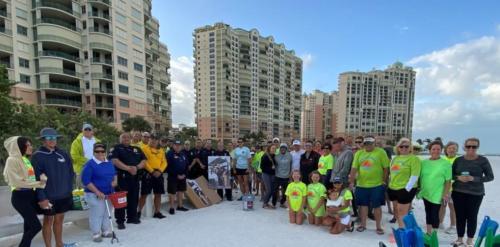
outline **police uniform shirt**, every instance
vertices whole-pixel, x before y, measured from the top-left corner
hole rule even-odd
[[[131,166],[135,166],[139,165],[142,161],[147,159],[141,149],[135,146],[126,146],[122,144],[118,144],[110,150],[110,153],[108,159],[117,159],[119,160],[126,165]]]

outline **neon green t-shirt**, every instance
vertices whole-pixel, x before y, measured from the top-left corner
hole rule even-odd
[[[252,166],[255,170],[258,173],[262,173],[262,170],[260,166],[261,161],[262,157],[263,156],[265,152],[263,151],[258,151],[254,156],[252,160]]]
[[[318,165],[318,172],[322,175],[326,175],[328,170],[334,169],[333,168],[334,163],[334,159],[333,155],[329,154],[330,155],[322,155],[319,160]]]
[[[321,199],[322,198],[326,198],[326,191],[327,191],[325,187],[322,183],[316,182],[318,183],[312,183],[307,186],[307,202],[310,208],[314,209],[315,208],[316,208]],[[325,209],[324,204],[322,207],[318,208],[318,209],[314,215],[317,217],[321,217],[325,215]]]
[[[285,195],[288,196],[289,200],[289,204],[293,212],[298,212],[301,207],[302,201],[305,196],[307,196],[307,188],[304,182],[291,182],[288,186],[285,192]]]
[[[357,151],[354,157],[353,164],[353,168],[357,169],[358,173],[357,180],[357,186],[364,188],[371,188],[379,186],[383,184],[384,172],[384,168],[388,168],[390,161],[386,153],[383,149],[377,147],[369,153],[363,149]]]
[[[444,188],[447,181],[451,181],[452,177],[452,168],[447,160],[441,158],[437,160],[433,160],[427,159],[422,161],[422,165],[420,179],[421,183],[420,189],[419,198],[423,198],[433,203],[437,204],[441,204],[443,193]]]
[[[450,164],[451,166],[453,164],[455,160],[458,156],[453,156],[455,157],[450,158],[446,156],[443,156],[442,158],[448,161]]]
[[[351,191],[349,189],[345,189],[343,192],[343,195],[341,192],[341,198],[342,198],[344,203],[349,200],[353,201],[353,196]],[[341,213],[349,213],[351,211],[351,207],[353,206],[350,206],[344,209],[339,211]]]
[[[390,168],[390,177],[389,188],[393,190],[397,190],[404,189],[409,180],[411,176],[420,176],[421,168],[421,163],[420,159],[416,156],[412,154],[408,155],[399,155],[394,158],[391,163]],[[413,188],[415,188],[419,185],[416,182]]]

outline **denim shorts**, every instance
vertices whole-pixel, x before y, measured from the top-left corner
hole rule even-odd
[[[356,204],[359,206],[367,206],[373,208],[379,208],[380,206],[385,205],[385,185],[381,185],[376,187],[368,188],[356,187],[355,192],[355,196]]]

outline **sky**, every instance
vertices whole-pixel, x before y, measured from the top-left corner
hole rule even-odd
[[[414,114],[413,139],[441,137],[445,140],[454,140],[462,143],[466,137],[475,136],[482,140],[481,149],[482,153],[500,153],[500,147],[496,142],[500,137],[500,1],[412,1],[379,0],[367,1],[355,1],[241,0],[204,0],[175,1],[171,0],[153,0],[153,15],[160,21],[160,40],[167,44],[171,57],[173,123],[194,125],[193,51],[192,34],[195,28],[222,22],[238,28],[249,29],[256,28],[262,36],[273,36],[276,42],[282,43],[302,58],[304,63],[303,88],[306,93],[316,89],[327,91],[337,90],[338,73],[349,71],[368,71],[374,68],[383,69],[397,61],[413,67],[417,72],[415,110]]]

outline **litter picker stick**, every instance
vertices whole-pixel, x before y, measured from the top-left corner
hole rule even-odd
[[[112,234],[111,243],[113,244],[116,239],[117,244],[118,242],[119,244],[119,240],[116,236],[115,231],[114,233],[114,228],[112,220],[112,218],[109,207],[108,200],[109,199],[105,199],[106,209],[107,209],[108,217],[110,222]]]

